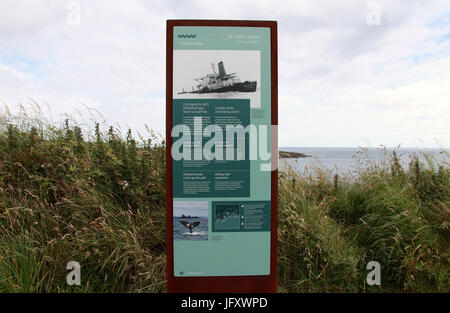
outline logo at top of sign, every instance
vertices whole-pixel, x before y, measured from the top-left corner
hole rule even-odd
[[[190,38],[195,39],[197,35],[195,34],[180,34],[179,33],[178,38],[183,39]]]

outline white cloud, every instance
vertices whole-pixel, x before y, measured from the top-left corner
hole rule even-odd
[[[82,103],[97,108],[110,123],[143,131],[145,123],[163,133],[165,116],[165,20],[169,18],[258,19],[279,20],[279,100],[280,146],[350,146],[374,144],[415,146],[420,140],[424,145],[433,146],[437,141],[444,146],[450,146],[448,131],[450,71],[450,2],[441,0],[425,1],[393,1],[381,0],[381,26],[368,26],[366,22],[367,1],[354,0],[342,1],[244,1],[233,0],[216,2],[206,1],[79,1],[81,8],[81,25],[69,26],[66,22],[68,1],[40,1],[9,0],[0,2],[0,100],[12,105],[29,102],[31,98],[41,103],[47,103],[55,116],[64,113],[75,113]]]

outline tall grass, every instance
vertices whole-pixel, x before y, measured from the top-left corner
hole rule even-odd
[[[359,162],[360,166],[351,174],[339,176],[318,166],[301,174],[289,168],[280,175],[280,248],[279,252],[280,268],[280,284],[290,291],[396,291],[446,292],[450,291],[449,267],[450,263],[450,172],[447,152],[442,150],[440,157],[430,154],[411,154],[409,164],[403,166],[398,155],[399,150],[389,151],[384,148],[381,159],[369,161],[364,155],[369,152],[362,150]],[[366,266],[372,260],[381,263],[381,287],[370,287],[365,284]]]
[[[60,125],[48,122],[40,113],[30,116],[22,109],[16,115],[6,111],[0,115],[0,292],[165,292],[165,143],[150,131],[146,138],[135,139],[130,131],[123,135],[115,128],[93,123],[91,130],[69,118]],[[355,176],[339,176],[319,167],[303,173],[288,169],[279,172],[279,240],[278,263],[279,290],[283,292],[321,292],[428,291],[449,292],[450,212],[449,205],[450,173],[447,153],[443,151],[440,159],[427,155],[412,155],[409,165],[401,164],[396,152],[386,152],[385,158],[362,165]],[[82,286],[67,286],[66,281],[66,264],[73,259],[81,264]],[[381,262],[381,286],[367,286],[365,279],[367,274],[366,265],[371,259]]]
[[[79,125],[72,125],[68,120],[59,127],[43,123],[41,119],[32,119],[23,114],[16,115],[4,114],[0,126],[0,291],[7,292],[16,291],[21,292],[80,291],[153,292],[165,290],[165,248],[164,244],[165,188],[165,146],[151,132],[148,140],[135,140],[130,131],[123,137],[111,127],[103,134],[99,124],[95,125],[93,133],[86,139]],[[72,260],[82,263],[82,286],[74,288],[67,286],[65,265]]]
[[[359,250],[345,236],[345,229],[328,215],[328,205],[326,197],[321,197],[327,192],[328,184],[323,177],[314,178],[303,177],[291,169],[286,172],[281,174],[279,190],[279,249],[278,253],[280,285],[287,291],[300,292],[355,292],[359,289],[358,274]]]

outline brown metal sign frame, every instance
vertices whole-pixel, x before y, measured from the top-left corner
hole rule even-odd
[[[173,121],[173,89],[173,35],[174,27],[179,26],[229,27],[261,27],[270,29],[271,51],[271,125],[278,125],[278,94],[277,41],[277,22],[273,21],[218,20],[168,20],[166,35],[166,168],[167,172],[166,183],[166,220],[167,288],[167,292],[190,293],[219,292],[276,292],[277,256],[277,223],[278,201],[278,173],[277,169],[271,171],[271,207],[270,274],[262,276],[219,276],[197,277],[175,277],[173,271],[174,267],[173,236],[173,162],[171,154],[172,141],[171,132]],[[277,142],[276,138],[272,142],[273,146]],[[277,151],[272,146],[272,151]]]

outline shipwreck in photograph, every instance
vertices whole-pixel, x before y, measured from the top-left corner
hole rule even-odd
[[[257,81],[247,81],[241,82],[239,78],[236,75],[236,73],[228,74],[226,73],[223,61],[218,62],[218,68],[219,72],[217,73],[214,63],[212,63],[212,69],[213,73],[200,78],[196,78],[197,86],[193,87],[191,92],[182,91],[178,94],[192,93],[196,93],[200,94],[207,93],[239,92],[255,92],[257,87]]]

